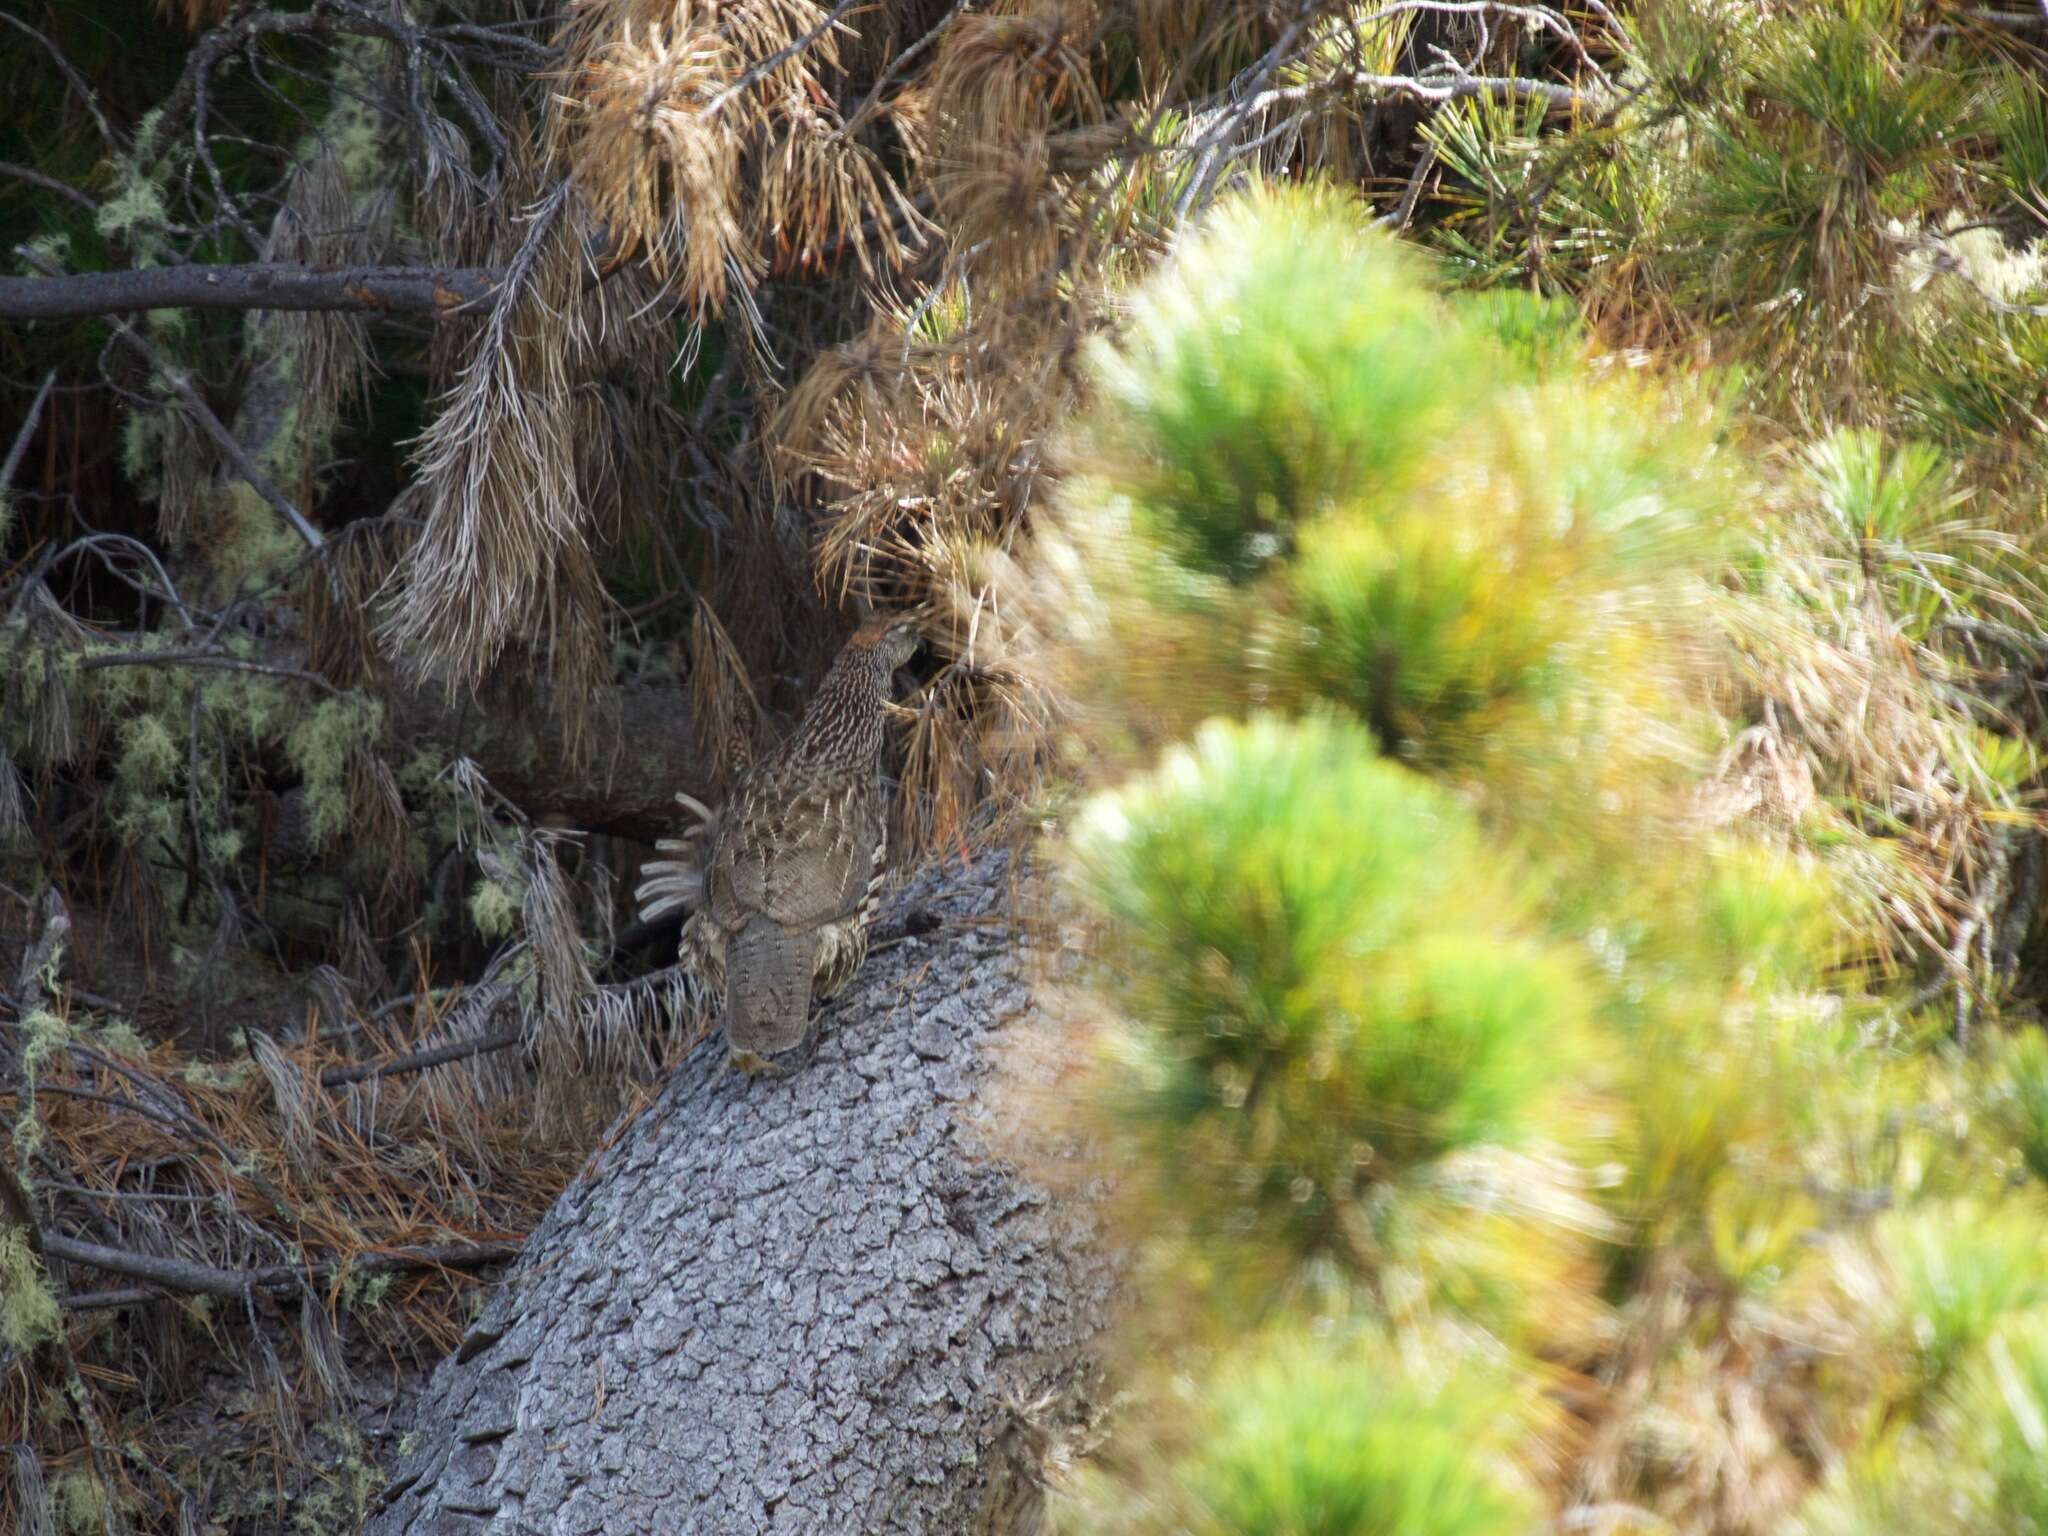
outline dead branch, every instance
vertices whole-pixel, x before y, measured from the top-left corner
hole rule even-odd
[[[1615,98],[1593,84],[1570,85],[1516,77],[1485,76],[1461,72],[1410,76],[1358,72],[1339,75],[1301,85],[1261,91],[1243,112],[1247,115],[1276,106],[1303,102],[1328,93],[1350,91],[1401,96],[1432,104],[1474,97],[1499,97],[1517,101],[1539,99],[1555,109],[1580,108],[1599,111]]]
[[[309,1266],[275,1265],[252,1269],[233,1270],[92,1243],[45,1231],[42,1235],[43,1250],[50,1257],[181,1293],[243,1298],[259,1290],[292,1293],[309,1281],[421,1268],[470,1269],[516,1257],[522,1244],[509,1241],[451,1244],[398,1249],[362,1255],[351,1261],[331,1261]]]
[[[567,726],[546,688],[517,708],[464,693],[452,695],[435,685],[408,688],[393,683],[384,690],[389,725],[396,738],[421,744],[434,743],[477,762],[495,788],[530,818],[652,841],[675,831],[677,790],[701,797],[712,793],[711,776],[694,731],[688,690],[662,687],[627,687],[602,691],[597,708],[618,722],[617,736],[586,766],[571,766]]]
[[[51,39],[18,16],[0,12],[0,20],[17,29],[39,43],[65,78],[73,93],[91,116],[103,140],[111,147],[118,149],[121,142],[102,110],[96,93],[63,52]]]
[[[193,387],[185,371],[166,359],[155,345],[125,321],[115,321],[115,334],[133,349],[162,379],[245,481],[310,549],[318,550],[325,543],[322,535],[313,527],[236,440]],[[64,276],[49,260],[25,246],[16,246],[15,254],[50,277]]]
[[[110,1309],[141,1304],[160,1299],[163,1292],[149,1287],[133,1286],[88,1292],[75,1292],[58,1298],[59,1305],[67,1311],[75,1312]]]
[[[198,666],[288,678],[309,683],[332,695],[339,695],[344,691],[319,674],[299,668],[241,658],[224,652],[205,650],[143,651],[107,653],[85,657],[77,663],[81,671],[123,666],[164,665]]]
[[[478,43],[477,28],[467,25],[440,31],[415,27],[393,12],[348,0],[330,0],[314,10],[275,12],[259,8],[240,10],[200,39],[192,50],[178,84],[143,129],[134,148],[138,170],[150,172],[193,123],[213,69],[261,37],[309,37],[347,35],[381,39],[410,57],[420,57],[429,47],[451,61],[458,46]],[[531,53],[533,48],[515,37],[493,37],[493,44],[502,51]]]
[[[168,308],[297,311],[367,311],[447,318],[491,296],[499,275],[491,269],[384,266],[318,268],[289,263],[192,264],[186,266],[27,278],[0,277],[0,319],[21,321],[67,319]]]
[[[332,1088],[384,1077],[419,1071],[519,1045],[525,1037],[522,1031],[515,1030],[457,1040],[389,1060],[330,1069],[320,1074],[321,1087]]]
[[[60,197],[89,212],[96,212],[98,206],[90,197],[68,183],[25,166],[7,161],[0,161],[0,174],[38,187]]]

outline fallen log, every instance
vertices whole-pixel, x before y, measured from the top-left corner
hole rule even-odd
[[[501,1529],[551,1533],[919,1532],[939,1536],[1032,1529],[1038,1455],[1084,1413],[1094,1386],[1093,1352],[1116,1276],[1087,1205],[1057,1195],[1004,1159],[992,1131],[994,1046],[1037,1018],[1015,931],[984,924],[1006,899],[1004,859],[985,855],[970,868],[920,874],[894,904],[892,927],[914,906],[940,922],[878,954],[823,1016],[815,1058],[780,1077],[750,1079],[727,1069],[719,1039],[697,1050],[644,1113],[617,1127],[538,1228],[461,1346],[436,1371],[411,1444],[366,1529],[370,1536]]]

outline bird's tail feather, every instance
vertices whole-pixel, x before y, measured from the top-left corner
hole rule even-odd
[[[692,838],[681,841],[662,840],[655,845],[659,851],[685,853],[683,858],[647,861],[642,867],[642,881],[635,890],[642,921],[652,922],[672,912],[701,904],[704,885],[701,856]]]
[[[705,850],[710,834],[717,824],[717,815],[695,798],[679,792],[673,797],[696,821],[680,838],[657,840],[656,851],[678,857],[647,861],[642,867],[643,880],[636,889],[640,920],[650,923],[678,910],[700,905],[703,899]]]
[[[809,931],[791,932],[766,914],[756,914],[726,943],[725,964],[727,1034],[730,1049],[765,1055],[790,1050],[802,1042],[808,1019],[818,937]]]

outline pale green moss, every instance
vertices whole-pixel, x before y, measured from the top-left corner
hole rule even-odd
[[[224,729],[234,737],[254,744],[282,742],[298,709],[286,683],[255,673],[226,673],[209,689],[208,704]]]
[[[33,1156],[42,1150],[47,1138],[39,1116],[33,1112],[32,1099],[14,1119],[10,1141],[17,1164],[26,1165]]]
[[[174,737],[163,718],[153,713],[140,713],[124,722],[120,732],[121,746],[115,773],[117,791],[112,821],[117,833],[131,846],[143,846],[154,840],[174,840],[181,810],[173,790],[186,754],[180,742]],[[113,668],[113,672],[142,672],[145,668]]]
[[[106,1491],[96,1477],[87,1472],[63,1472],[50,1483],[50,1502],[61,1530],[74,1536],[97,1536],[108,1528],[109,1511]]]
[[[10,1224],[0,1230],[0,1340],[13,1355],[23,1355],[58,1335],[62,1316],[40,1263],[29,1247],[25,1230]]]
[[[215,549],[217,581],[225,592],[250,579],[269,575],[304,554],[304,545],[278,515],[250,486],[238,480],[226,488],[223,495],[223,535]]]
[[[521,908],[520,893],[494,881],[486,879],[478,884],[471,894],[469,908],[472,920],[478,932],[489,940],[506,937],[514,930]]]
[[[324,433],[317,431],[308,423],[300,401],[296,400],[280,414],[270,437],[257,450],[256,459],[260,467],[274,480],[288,481],[296,477],[301,466],[312,462],[331,439],[331,430]],[[299,374],[297,348],[286,344],[278,349],[277,364],[286,381],[296,382]],[[273,340],[286,328],[281,324],[273,328]],[[266,507],[266,515],[274,516]],[[301,441],[302,432],[307,440]]]
[[[194,1086],[229,1092],[237,1091],[248,1084],[257,1069],[251,1060],[245,1058],[226,1063],[190,1062],[177,1073],[182,1080]]]
[[[155,411],[131,410],[123,423],[121,443],[121,463],[124,473],[130,482],[147,494],[158,478],[157,451],[160,446],[161,428]]]
[[[165,193],[190,153],[182,144],[144,170],[139,168],[151,159],[152,139],[159,120],[155,112],[144,117],[131,152],[114,158],[112,193],[102,201],[94,219],[97,232],[110,244],[126,246],[135,268],[158,266],[171,251],[163,232],[169,221]]]
[[[385,72],[382,45],[369,38],[349,37],[337,45],[335,80],[338,88],[333,105],[321,125],[318,143],[336,158],[350,187],[379,186],[389,174],[388,156],[389,120],[380,106],[380,84]]]
[[[307,1490],[291,1501],[292,1529],[307,1536],[323,1536],[360,1529],[372,1499],[386,1479],[383,1470],[367,1456],[367,1446],[359,1432],[344,1422],[322,1423],[319,1431],[335,1445],[337,1454],[334,1464],[324,1471],[327,1487]]]
[[[23,1016],[19,1028],[22,1044],[18,1060],[21,1076],[32,1085],[39,1075],[41,1066],[71,1039],[71,1031],[63,1019],[41,1007],[33,1007]],[[59,958],[54,951],[37,982],[44,986],[52,985]]]
[[[139,251],[152,240],[149,230],[138,226],[161,226],[169,221],[162,188],[154,179],[137,177],[125,171],[117,181],[117,189],[100,207],[95,218],[96,230],[110,242],[127,243]]]
[[[0,736],[13,756],[25,766],[56,766],[69,763],[76,753],[81,733],[76,654],[31,637],[18,628],[0,642],[0,679]]]
[[[351,758],[374,742],[381,731],[381,706],[355,693],[322,700],[306,710],[284,740],[285,752],[302,779],[314,845],[324,849],[352,826],[353,801],[349,789]]]
[[[386,1270],[363,1277],[352,1271],[344,1278],[340,1298],[343,1306],[352,1313],[372,1312],[382,1306],[397,1276],[394,1271]]]
[[[142,320],[145,327],[156,339],[164,341],[177,341],[188,335],[192,329],[193,311],[183,308],[159,308],[145,311]]]
[[[122,781],[136,788],[156,789],[166,787],[180,770],[184,754],[161,719],[151,714],[142,714],[127,721],[122,730],[122,748],[116,771]]]
[[[52,232],[39,235],[23,243],[23,251],[38,259],[34,261],[22,260],[21,265],[23,275],[44,275],[45,269],[51,266],[66,268],[70,265],[71,247],[70,236],[61,232]]]
[[[118,1017],[110,1017],[101,1022],[92,1032],[94,1044],[102,1052],[125,1060],[139,1061],[147,1057],[149,1045],[128,1020]]]

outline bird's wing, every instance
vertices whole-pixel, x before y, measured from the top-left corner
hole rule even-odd
[[[720,829],[711,869],[710,901],[715,918],[731,932],[737,932],[752,913],[764,913],[789,930],[808,932],[857,911],[873,872],[875,852],[882,834],[879,798],[873,785],[857,783],[823,788],[810,785],[782,795],[763,785],[763,793],[748,795],[738,814]]]

